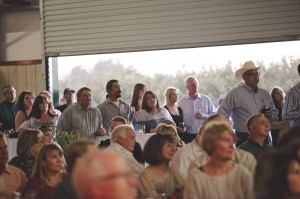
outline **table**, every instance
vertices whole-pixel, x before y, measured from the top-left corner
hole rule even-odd
[[[141,146],[143,150],[145,144],[150,137],[156,133],[147,133],[145,134],[136,134],[136,140]],[[96,137],[96,143],[100,143],[100,142],[111,138],[111,136],[107,135],[105,136],[100,136]]]
[[[16,151],[17,147],[17,138],[9,138],[5,140],[7,140],[8,150],[9,160],[16,156],[17,155]],[[136,134],[136,140],[141,146],[143,150],[145,144],[150,137],[156,133],[148,133],[146,134]],[[111,137],[107,135],[108,136],[100,136],[96,137],[95,141],[99,144],[102,140],[110,139]]]

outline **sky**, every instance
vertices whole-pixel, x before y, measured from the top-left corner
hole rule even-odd
[[[177,70],[182,70],[182,66],[185,66],[185,70],[191,72],[193,71],[198,72],[205,68],[208,69],[211,67],[216,68],[224,67],[226,63],[230,60],[234,68],[239,68],[244,62],[249,60],[256,61],[263,61],[266,67],[272,62],[275,63],[281,62],[283,56],[300,58],[300,41],[291,41],[289,42],[263,43],[264,44],[252,44],[228,46],[213,47],[197,48],[170,50],[151,51],[123,53],[110,54],[88,55],[77,56],[59,57],[58,59],[59,73],[59,79],[63,79],[70,72],[73,67],[80,65],[88,70],[94,67],[94,65],[100,61],[112,60],[123,65],[125,67],[132,66],[139,72],[145,75],[149,75],[150,76],[156,73],[165,74],[176,74]]]

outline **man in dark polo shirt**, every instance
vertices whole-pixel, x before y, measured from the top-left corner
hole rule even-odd
[[[5,130],[11,130],[11,129],[15,130],[15,117],[18,110],[18,104],[16,100],[16,89],[11,85],[6,85],[4,86],[3,86],[2,90],[4,98],[5,98],[3,102],[0,103],[0,123],[2,123],[0,130],[4,131]]]
[[[266,144],[265,141],[269,134],[270,129],[270,125],[268,119],[262,114],[257,114],[250,117],[247,122],[247,125],[249,133],[249,139],[237,148],[239,148],[245,150],[251,153],[255,156],[256,160],[262,154],[268,151],[275,150],[275,148]]]

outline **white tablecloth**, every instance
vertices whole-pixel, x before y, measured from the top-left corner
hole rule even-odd
[[[7,140],[8,150],[9,160],[16,156],[17,142],[17,138],[8,138]],[[143,149],[144,147],[144,146],[147,141],[151,136],[155,134],[156,133],[148,133],[146,134],[136,134],[136,141],[140,144]],[[102,140],[110,139],[110,136],[99,136],[96,138],[96,142],[99,144]]]
[[[17,138],[8,138],[7,140],[6,138],[8,149],[9,160],[16,156],[17,155],[16,151],[17,147]]]
[[[136,140],[141,146],[143,150],[145,144],[150,137],[156,133],[147,133],[145,134],[136,134]],[[100,136],[96,137],[96,142],[99,143],[103,140],[109,139],[112,137],[108,136]]]

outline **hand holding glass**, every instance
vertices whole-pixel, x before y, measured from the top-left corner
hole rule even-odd
[[[196,113],[195,114],[195,118],[199,119],[203,119],[203,115],[204,115],[201,111],[201,109],[197,109]]]

